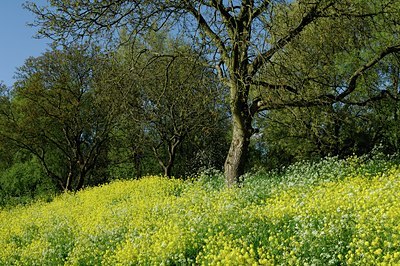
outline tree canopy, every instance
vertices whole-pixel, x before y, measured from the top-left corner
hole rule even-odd
[[[372,76],[381,63],[400,51],[400,44],[397,37],[399,32],[399,3],[394,0],[327,0],[313,1],[305,0],[289,1],[273,0],[269,1],[253,0],[231,1],[214,0],[208,1],[194,1],[188,0],[166,1],[151,0],[147,1],[95,1],[77,0],[72,1],[54,0],[45,7],[38,6],[34,3],[27,4],[27,8],[37,15],[34,24],[40,26],[39,35],[51,38],[60,44],[78,41],[96,41],[105,44],[117,44],[121,32],[126,32],[133,37],[151,29],[155,30],[166,27],[173,33],[181,35],[206,55],[210,65],[214,66],[221,82],[229,86],[230,91],[229,102],[232,121],[232,135],[230,148],[225,163],[225,174],[228,185],[236,184],[244,171],[244,166],[248,153],[251,136],[257,131],[254,127],[254,118],[262,112],[290,107],[331,106],[337,103],[363,105],[385,97],[398,98],[382,83],[371,88],[367,77]]]
[[[96,84],[101,78],[101,73],[107,65],[104,60],[96,50],[84,50],[77,48],[62,51],[58,50],[47,52],[40,57],[28,59],[18,72],[18,77],[12,97],[7,99],[9,104],[3,105],[2,122],[1,135],[12,142],[17,146],[30,152],[36,156],[44,168],[48,176],[64,190],[78,190],[86,183],[90,173],[97,167],[101,156],[106,147],[115,116],[112,112],[105,112],[103,105],[98,102],[96,95],[99,89]]]

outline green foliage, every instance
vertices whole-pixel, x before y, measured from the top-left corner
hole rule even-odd
[[[16,162],[9,168],[0,173],[0,206],[12,206],[12,205],[28,203],[35,199],[44,198],[51,198],[55,194],[56,189],[51,179],[43,172],[42,168],[37,159],[33,158],[32,159],[24,162]]]
[[[110,71],[112,65],[95,46],[88,47],[72,46],[63,50],[53,49],[36,58],[29,58],[19,70],[17,75],[18,79],[10,95],[2,98],[0,117],[0,136],[13,145],[28,152],[36,157],[40,162],[49,178],[62,190],[79,190],[82,186],[99,183],[88,179],[93,172],[106,168],[106,163],[105,159],[109,135],[116,115],[107,108],[107,102],[100,101],[104,72]]]
[[[299,108],[289,108],[285,110],[278,110],[269,112],[265,120],[258,119],[258,123],[263,127],[259,140],[264,145],[258,146],[258,151],[264,151],[263,157],[270,168],[274,168],[304,160],[313,160],[329,156],[336,156],[344,158],[354,154],[359,156],[370,153],[376,147],[381,147],[381,151],[390,154],[399,152],[399,144],[398,123],[398,102],[388,99],[388,100],[371,104],[366,107],[361,107],[345,105],[328,107],[316,107],[303,109]]]
[[[135,42],[134,50],[126,46],[118,50],[122,75],[109,74],[113,90],[123,95],[119,99],[131,99],[127,106],[145,105],[145,108],[133,108],[124,115],[131,119],[131,127],[116,129],[118,135],[124,129],[130,133],[120,141],[131,151],[121,153],[125,160],[135,160],[133,167],[137,176],[141,176],[144,160],[151,166],[157,161],[167,176],[192,171],[193,165],[185,164],[174,167],[174,161],[185,161],[208,149],[210,145],[203,149],[190,145],[183,147],[183,139],[190,142],[198,137],[189,137],[188,131],[205,132],[199,129],[191,130],[193,122],[208,121],[204,116],[196,116],[211,106],[201,101],[209,94],[217,93],[221,85],[214,86],[217,72],[221,82],[230,87],[230,101],[233,132],[231,150],[226,159],[226,177],[232,184],[243,173],[245,162],[249,158],[253,161],[263,154],[273,158],[254,163],[261,166],[265,162],[272,166],[289,163],[307,158],[319,158],[329,155],[345,156],[369,152],[376,144],[382,142],[392,150],[397,151],[399,140],[397,126],[397,108],[394,103],[385,103],[381,106],[371,106],[370,101],[385,98],[398,98],[399,86],[398,56],[399,4],[394,0],[374,0],[268,1],[190,1],[186,0],[168,1],[153,0],[139,2],[103,0],[69,3],[65,1],[51,1],[42,7],[32,2],[25,6],[36,15],[36,24],[39,28],[39,35],[51,38],[63,46],[73,40],[93,41],[107,45]],[[257,114],[267,110],[267,118],[273,121],[264,132],[266,144],[262,150],[252,149],[248,157],[248,141],[253,132],[252,123]],[[119,145],[111,155],[113,161],[118,153]],[[173,40],[167,36],[169,32],[179,37]],[[305,111],[287,107],[309,107]],[[151,149],[139,147],[144,141]],[[155,159],[148,155],[147,150],[153,151]],[[349,108],[350,105],[358,105],[366,108]],[[122,159],[125,168],[129,170],[129,165]],[[205,54],[199,58],[192,55]]]
[[[185,181],[155,177],[148,177],[135,181],[117,181],[105,186],[87,189],[74,194],[63,194],[50,203],[41,203],[0,211],[0,265],[52,265],[56,264],[73,265],[241,265],[370,265],[385,264],[394,265],[400,263],[399,192],[400,169],[398,165],[381,157],[374,160],[355,157],[348,160],[329,158],[321,162],[297,164],[286,169],[282,172],[260,173],[249,176],[241,188],[228,188],[221,186],[222,176],[212,171],[203,173],[198,181]]]
[[[362,76],[350,84],[350,80],[386,47],[392,45],[398,45],[394,39],[399,29],[397,23],[392,24],[399,17],[395,15],[399,7],[396,1],[333,1],[338,9],[329,11],[331,15],[336,12],[336,16],[318,19],[304,29],[301,35],[296,38],[275,56],[272,63],[266,66],[261,72],[262,79],[268,84],[280,84],[273,91],[261,85],[254,86],[254,97],[263,96],[272,106],[287,102],[285,108],[270,108],[255,121],[261,130],[267,164],[273,167],[289,164],[300,160],[322,158],[326,156],[334,156],[345,157],[353,154],[360,155],[370,152],[375,146],[383,144],[388,153],[398,152],[399,144],[398,125],[399,93],[399,59],[396,52],[380,60],[377,64],[371,65],[362,72]],[[278,10],[275,31],[278,36],[302,17],[300,11],[303,7],[301,1],[293,1],[293,8]],[[331,96],[337,96],[354,85],[354,91],[338,102],[324,102]],[[383,16],[379,15],[385,7],[390,7],[389,12]],[[360,14],[364,12],[371,14],[371,16],[359,16],[350,14]],[[339,16],[343,10],[349,16]],[[301,105],[308,101],[309,105]]]
[[[115,59],[119,64],[118,81],[111,79],[110,92],[116,100],[114,108],[122,108],[122,114],[118,120],[118,124],[113,133],[114,139],[109,153],[110,158],[117,163],[109,170],[119,176],[124,175],[124,169],[132,169],[137,178],[144,174],[153,174],[160,173],[167,176],[187,176],[197,172],[200,168],[221,167],[224,159],[226,147],[227,116],[222,109],[226,92],[225,88],[218,83],[216,74],[209,68],[204,57],[180,38],[174,38],[164,31],[158,32],[151,31],[143,36],[131,39],[127,36],[122,38],[123,45],[115,52]]]

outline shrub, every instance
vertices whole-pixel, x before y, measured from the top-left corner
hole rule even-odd
[[[41,197],[45,198],[50,197],[55,193],[55,188],[51,181],[43,172],[39,163],[34,159],[24,162],[19,162],[14,164],[9,168],[0,174],[0,205],[13,205],[26,203]]]

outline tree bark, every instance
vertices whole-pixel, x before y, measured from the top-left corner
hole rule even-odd
[[[165,176],[169,178],[172,176],[172,170],[174,165],[176,154],[176,150],[183,140],[183,136],[175,136],[169,140],[167,151],[168,153],[168,157],[164,163],[163,159],[160,156],[157,150],[160,147],[153,147],[153,151],[156,158],[157,158],[158,162],[161,167],[163,171]]]
[[[164,169],[164,176],[170,178],[172,175],[172,168],[173,164],[172,163],[168,163],[167,165],[163,167]]]
[[[251,135],[253,134],[252,122],[253,116],[247,102],[248,96],[249,86],[236,81],[231,83],[231,101],[232,123],[232,138],[229,151],[224,164],[224,171],[226,183],[229,188],[240,183],[240,178],[244,173],[245,164],[247,159]]]
[[[86,173],[81,171],[79,174],[76,186],[74,189],[76,191],[78,191],[82,189],[83,187],[86,175]]]
[[[167,163],[165,167],[164,168],[164,173],[166,177],[170,178],[172,175],[172,170],[175,160],[176,154],[176,150],[177,146],[181,143],[182,140],[181,137],[174,137],[173,142],[168,144],[168,154],[169,158]]]
[[[136,172],[136,176],[138,180],[139,179],[142,177],[142,172],[141,168],[142,162],[142,153],[137,151],[135,148],[133,154],[134,160],[134,164]]]
[[[246,160],[248,155],[248,151],[250,142],[250,138],[251,134],[248,130],[238,127],[234,125],[233,128],[233,134],[232,139],[227,157],[225,163],[224,167],[226,182],[228,187],[234,186],[240,182],[240,178],[244,173],[244,169]]]

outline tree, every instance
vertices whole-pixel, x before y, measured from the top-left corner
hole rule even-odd
[[[184,143],[186,152],[194,153],[199,150],[200,146],[204,149],[217,145],[224,136],[217,138],[215,133],[223,122],[224,117],[217,107],[221,102],[225,93],[224,88],[219,85],[216,75],[210,69],[203,58],[199,58],[191,48],[181,40],[169,37],[167,33],[150,33],[140,40],[125,41],[126,45],[120,47],[117,53],[117,61],[122,62],[122,68],[129,69],[129,74],[121,75],[127,85],[123,90],[112,90],[114,95],[125,95],[119,99],[118,105],[126,105],[125,113],[132,119],[130,124],[126,116],[122,118],[121,129],[124,128],[130,145],[134,161],[139,157],[143,158],[147,150],[151,150],[164,175],[168,177],[172,175],[174,166]],[[205,141],[212,135],[214,136],[213,143]],[[183,175],[185,171],[175,172],[174,174]],[[140,173],[138,166],[136,172]],[[197,143],[197,149],[193,145]]]
[[[165,176],[171,176],[177,153],[183,142],[187,141],[193,133],[206,135],[212,132],[220,116],[215,107],[218,95],[215,94],[219,91],[212,86],[216,83],[212,81],[213,73],[208,72],[200,63],[190,59],[190,55],[188,53],[189,58],[182,55],[176,55],[168,58],[160,58],[156,60],[150,60],[146,67],[145,74],[140,80],[144,83],[140,84],[144,90],[142,93],[144,105],[142,110],[143,116],[144,127],[148,130],[147,134],[155,157],[162,168]],[[177,54],[175,50],[172,54]]]
[[[228,185],[236,184],[243,172],[251,136],[256,132],[252,124],[256,114],[268,110],[293,106],[301,107],[321,105],[329,105],[346,100],[359,89],[358,81],[369,70],[389,55],[400,51],[400,45],[396,39],[397,27],[391,27],[397,24],[399,8],[394,0],[365,1],[361,0],[279,1],[252,0],[232,1],[213,0],[209,1],[194,1],[188,0],[166,1],[155,0],[151,1],[67,1],[55,0],[47,7],[39,7],[32,3],[27,7],[37,16],[36,25],[42,26],[38,34],[63,42],[82,38],[88,40],[97,36],[104,40],[104,36],[115,37],[123,26],[132,34],[136,34],[149,25],[163,27],[166,21],[174,20],[175,31],[184,32],[193,37],[193,44],[200,43],[208,48],[214,48],[216,70],[221,78],[230,88],[230,107],[232,118],[232,140],[225,164],[225,175]],[[297,88],[283,82],[275,83],[259,80],[261,71],[272,64],[292,44],[301,42],[303,33],[311,26],[323,22],[353,20],[372,23],[379,17],[380,32],[376,35],[369,36],[374,46],[362,44],[359,51],[367,55],[358,61],[356,69],[346,80],[335,88],[328,87],[321,93],[313,94],[306,98],[297,95],[303,87]],[[284,90],[293,92],[287,99],[275,98],[276,94]],[[372,98],[387,96],[389,91],[383,90]],[[365,31],[354,29],[354,33],[364,36]],[[258,93],[257,88],[262,85],[264,93]]]
[[[13,143],[0,134],[0,171],[3,171],[8,168],[13,164],[14,157],[15,155],[18,151],[12,144]],[[5,85],[0,82],[0,125],[3,124],[1,118],[3,114],[5,114],[9,106],[9,103],[8,98],[9,100],[10,89]]]
[[[330,155],[346,156],[352,154],[363,154],[369,152],[375,146],[385,142],[385,149],[393,152],[396,145],[396,128],[391,126],[396,119],[396,112],[398,105],[398,54],[394,54],[389,57],[383,58],[360,77],[357,81],[357,90],[339,102],[334,104],[302,108],[293,106],[267,112],[264,116],[256,121],[257,125],[264,124],[263,137],[267,142],[267,148],[272,157],[280,157],[285,153],[287,158],[279,158],[289,163],[294,159],[307,159]],[[277,90],[272,99],[276,102],[284,102],[294,96],[299,99],[310,100],[331,90],[336,94],[346,89],[348,81],[361,65],[368,61],[372,54],[380,50],[383,42],[392,42],[393,35],[396,31],[393,26],[381,17],[376,17],[372,20],[361,20],[355,17],[338,20],[327,19],[320,20],[307,28],[299,38],[286,47],[285,52],[278,55],[261,73],[263,79],[272,84],[282,82],[291,86],[285,90]],[[321,38],[312,38],[318,34]]]
[[[89,182],[90,173],[100,167],[99,162],[105,155],[110,132],[113,126],[114,114],[96,98],[101,89],[100,85],[103,72],[106,72],[107,62],[95,48],[82,49],[78,47],[73,47],[67,50],[52,50],[36,58],[31,58],[19,69],[18,78],[13,92],[2,112],[1,135],[11,141],[19,147],[28,151],[36,157],[42,165],[47,175],[63,190],[78,190],[85,184]]]

